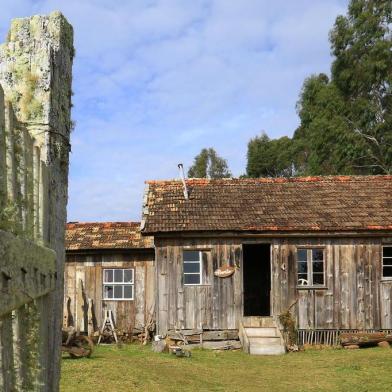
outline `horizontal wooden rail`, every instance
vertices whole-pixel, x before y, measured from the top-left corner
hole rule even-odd
[[[0,230],[0,317],[25,304],[54,290],[56,277],[56,253],[52,250],[39,245],[31,241],[17,237],[10,233]]]

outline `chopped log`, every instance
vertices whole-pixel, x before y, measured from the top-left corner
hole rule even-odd
[[[392,335],[388,335],[385,333],[341,333],[340,336],[340,341],[342,346],[357,345],[361,347],[371,346],[375,346],[380,342],[392,342]]]
[[[379,342],[377,345],[382,348],[390,349],[390,343],[389,345],[388,341],[381,341],[383,342]]]

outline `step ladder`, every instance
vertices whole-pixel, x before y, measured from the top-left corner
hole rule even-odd
[[[101,339],[103,335],[106,331],[112,334],[113,337],[116,343],[118,343],[118,340],[116,332],[114,326],[112,310],[105,310],[105,315],[104,319],[97,344],[100,344]]]
[[[244,351],[252,355],[278,355],[283,354],[286,352],[283,338],[277,325],[273,317],[259,317],[254,316],[250,317],[243,317],[243,318],[240,324],[239,335]]]

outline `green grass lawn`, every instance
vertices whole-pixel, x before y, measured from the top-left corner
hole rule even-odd
[[[392,349],[372,348],[357,350],[328,349],[322,350],[311,350],[279,356],[250,356],[240,351],[232,352],[218,352],[206,350],[192,351],[192,358],[178,358],[170,354],[159,354],[151,352],[150,348],[137,345],[127,345],[120,348],[113,346],[99,346],[90,358],[75,360],[64,357],[62,363],[61,392],[72,392],[161,391],[280,391],[308,391],[381,392],[392,391]]]

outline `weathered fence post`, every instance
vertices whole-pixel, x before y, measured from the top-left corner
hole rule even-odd
[[[46,16],[35,16],[13,21],[5,44],[0,46],[0,292],[0,391],[57,391],[59,387],[61,334],[63,297],[64,239],[66,218],[68,158],[70,148],[72,63],[74,54],[72,27],[58,11]]]

